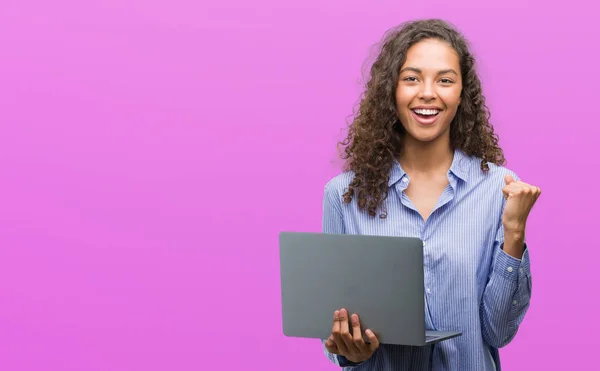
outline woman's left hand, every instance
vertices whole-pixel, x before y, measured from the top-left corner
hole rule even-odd
[[[513,177],[507,174],[505,177],[506,186],[502,190],[504,196],[507,200],[503,214],[502,221],[505,232],[523,234],[525,233],[525,227],[527,219],[531,210],[541,193],[540,188],[520,181],[515,181]]]

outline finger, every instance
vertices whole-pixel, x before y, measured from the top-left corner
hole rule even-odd
[[[368,328],[365,332],[369,341],[369,348],[373,353],[379,346],[379,341],[373,332],[369,329]]]
[[[521,194],[527,197],[534,197],[536,190],[535,192],[536,187],[528,185],[525,185],[517,190],[517,194]]]
[[[509,176],[510,176],[512,180],[509,184],[508,182],[507,185],[514,186],[531,186],[531,185],[521,180],[514,180],[514,178],[512,178],[512,176],[508,175]],[[505,182],[507,180],[506,176],[505,178]]]
[[[338,349],[341,354],[347,354],[348,350],[348,349],[343,340],[341,334],[340,311],[335,310],[334,315],[334,320],[332,330],[332,334]]]
[[[332,329],[332,335],[335,334],[337,328],[337,332],[339,332],[339,311],[335,310],[337,311],[334,311],[334,315]]]
[[[339,350],[337,346],[334,338],[332,334],[326,341],[325,344],[327,351],[333,354],[339,354]]]
[[[514,196],[518,190],[519,189],[513,186],[507,186],[502,189],[502,192],[505,199],[509,199],[507,198]]]
[[[522,187],[514,183],[512,183],[503,187],[502,190],[503,193],[506,199],[512,192],[514,194]]]
[[[539,192],[538,190],[534,188],[532,191],[532,195],[531,196],[533,200],[532,200],[531,204],[532,208],[534,206],[536,202],[539,197]]]
[[[508,199],[509,195],[510,192],[508,187],[504,187],[502,190],[503,195],[505,199]]]
[[[520,184],[516,182],[514,182],[512,183],[507,185],[502,188],[504,189],[517,190],[525,188],[530,187],[529,185],[525,184]]]
[[[509,196],[528,195],[533,195],[535,187],[527,185],[521,185],[513,183],[510,185],[508,185],[503,188],[502,191],[505,197]]]
[[[349,329],[348,314],[346,309],[341,309],[340,314],[341,336],[349,352],[354,352],[357,350],[355,346],[351,335],[350,334]]]
[[[367,346],[363,339],[362,332],[360,326],[360,322],[359,318],[357,314],[353,314],[351,317],[352,326],[353,330],[353,340],[355,345],[361,353],[363,353],[367,352]]]
[[[513,181],[514,183],[514,179],[512,175],[510,174],[506,174],[504,177],[504,179],[507,185],[512,183]]]

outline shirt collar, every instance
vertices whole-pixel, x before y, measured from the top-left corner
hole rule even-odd
[[[456,176],[462,180],[466,182],[468,179],[469,172],[470,158],[462,151],[457,148],[454,152],[454,156],[452,164],[450,168],[450,172],[451,172]]]
[[[450,168],[450,172],[460,179],[466,182],[468,180],[470,159],[465,153],[458,149],[455,149],[452,163]],[[388,186],[391,186],[397,182],[405,176],[406,172],[402,168],[397,158],[393,163],[388,184]]]

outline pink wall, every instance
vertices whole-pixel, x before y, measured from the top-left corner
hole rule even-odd
[[[0,3],[0,369],[8,371],[101,370],[332,370],[317,341],[284,338],[281,331],[277,239],[278,230],[320,230],[322,185],[339,170],[334,166],[335,144],[359,92],[360,69],[369,49],[389,27],[411,18],[443,17],[456,23],[473,43],[494,122],[512,170],[545,191],[530,219],[529,234],[534,282],[532,306],[517,338],[501,352],[506,370],[589,370],[596,361],[596,345],[590,335],[600,331],[598,292],[598,157],[597,91],[600,84],[597,9],[593,2],[504,1],[493,4],[474,0],[413,2],[381,1],[210,1],[158,0],[58,1],[20,0]]]

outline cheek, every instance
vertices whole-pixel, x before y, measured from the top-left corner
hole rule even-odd
[[[399,110],[400,111],[406,110],[410,104],[413,98],[413,96],[410,92],[405,89],[402,89],[396,93],[396,103]]]
[[[458,92],[448,92],[448,93],[444,95],[443,100],[445,104],[449,110],[456,110],[458,106],[460,103],[460,91]]]

